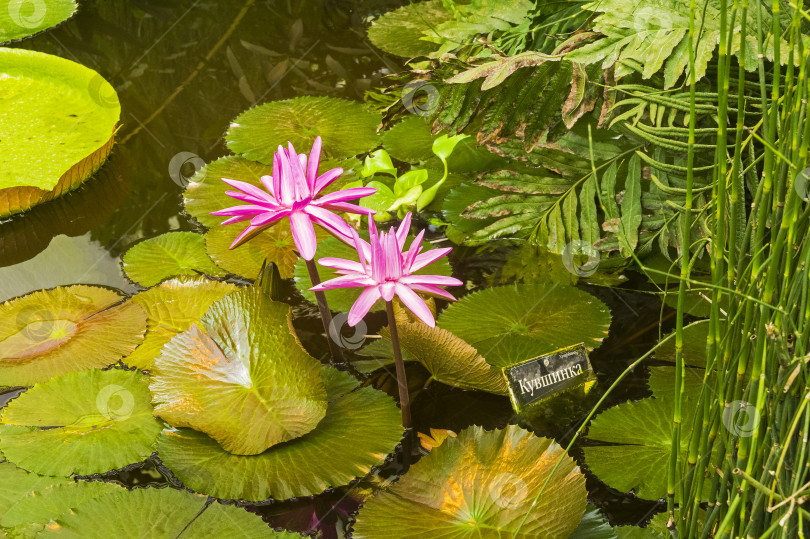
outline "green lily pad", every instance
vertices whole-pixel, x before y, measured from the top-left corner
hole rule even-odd
[[[368,500],[358,514],[352,533],[355,539],[414,538],[430,537],[457,538],[497,537],[544,538],[568,537],[578,526],[587,503],[585,479],[573,459],[565,457],[535,505],[532,504],[564,450],[552,440],[538,437],[514,424],[502,430],[487,431],[480,427],[471,427],[459,433],[457,438],[449,437],[429,454],[418,462],[388,490]]]
[[[142,342],[146,324],[146,314],[139,306],[129,302],[121,303],[125,299],[117,291],[95,286],[76,285],[35,292],[0,305],[0,386],[30,385],[60,375],[93,367],[103,367],[114,363],[131,352]]]
[[[242,455],[257,455],[273,445],[300,437],[315,428],[327,411],[326,393],[320,373],[321,363],[306,353],[295,335],[291,320],[291,308],[285,303],[271,301],[255,286],[231,294],[211,306],[201,320],[173,338],[156,358],[149,385],[155,405],[155,414],[176,427],[190,427],[210,435],[229,452]]]
[[[289,140],[298,152],[308,154],[316,137],[321,135],[323,143],[322,157],[332,159],[346,158],[369,151],[380,143],[376,131],[381,119],[380,114],[371,111],[362,104],[337,98],[304,96],[286,100],[266,103],[248,110],[239,115],[230,126],[226,138],[228,149],[249,159],[271,165],[274,153],[280,144],[286,148]]]
[[[616,539],[616,534],[599,509],[589,503],[586,508],[579,525],[569,537],[568,539]]]
[[[213,281],[201,277],[181,277],[165,281],[157,286],[133,296],[131,301],[141,306],[147,314],[147,331],[143,341],[133,353],[122,360],[126,365],[143,370],[150,369],[163,346],[171,340],[175,335],[188,329],[192,323],[200,319],[212,304],[238,288],[233,284],[217,281]]]
[[[153,417],[146,377],[137,372],[118,370],[103,371],[92,369],[59,377],[35,386],[12,401],[3,409],[0,424],[37,427],[29,431],[0,431],[0,449],[8,460],[27,470],[44,475],[65,476],[73,474],[86,475],[105,472],[144,460],[154,451],[155,441],[162,427],[160,422]]]
[[[0,12],[0,43],[22,39],[30,36],[57,25],[73,16],[77,8],[76,2],[72,0],[39,0],[35,2],[24,0],[8,0]]]
[[[388,395],[370,387],[358,389],[356,380],[349,375],[329,367],[323,367],[321,372],[325,382],[328,398],[326,415],[314,430],[299,438],[272,447],[259,455],[245,456],[229,454],[213,439],[198,431],[187,429],[170,429],[164,431],[158,442],[158,452],[162,461],[186,487],[218,498],[257,501],[315,495],[331,487],[346,485],[358,476],[363,476],[374,466],[381,464],[399,442],[403,432],[400,411]]]
[[[250,538],[265,537],[279,539],[293,539],[301,536],[287,532],[272,532],[259,516],[248,512],[244,509],[215,502],[209,503],[206,497],[170,488],[140,488],[130,491],[115,492],[85,502],[69,513],[58,519],[55,526],[49,526],[43,537],[53,536],[83,538],[92,537],[138,537],[144,539],[167,539],[181,536],[199,538]]]
[[[319,244],[315,260],[326,257],[334,257],[352,260],[358,260],[358,254],[355,248],[346,244],[335,238],[329,237]],[[362,288],[347,288],[327,291],[325,293],[330,310],[348,312],[355,301],[363,290]],[[316,303],[315,294],[308,289],[313,286],[305,262],[301,259],[296,263],[294,274],[295,283],[297,288],[308,301]],[[451,276],[452,269],[446,256],[413,274],[420,274]],[[322,282],[338,276],[336,270],[318,265],[317,269]],[[372,307],[372,311],[384,309],[384,303],[380,301]],[[432,245],[428,242],[423,242],[423,253],[433,249]]]
[[[608,308],[600,300],[574,287],[557,284],[518,284],[490,288],[465,296],[457,303],[451,305],[439,316],[438,325],[453,333],[473,346],[493,365],[501,367],[510,365],[582,342],[590,350],[598,347],[608,332],[611,316]]]
[[[440,37],[435,30],[436,26],[453,18],[451,14],[444,8],[441,0],[428,0],[430,1],[409,4],[384,14],[372,23],[368,30],[368,38],[376,46],[384,51],[397,56],[408,58],[429,54],[438,48],[437,44],[421,39],[426,36]]]
[[[417,115],[407,117],[395,125],[383,135],[383,146],[390,155],[398,160],[410,163],[419,163],[434,157],[432,149],[433,141],[436,137],[431,132],[431,124],[427,119]]]
[[[683,351],[684,362],[688,365],[698,367],[705,367],[707,362],[706,355],[706,350],[708,334],[710,327],[709,322],[687,325],[683,330]],[[675,363],[676,359],[675,346],[675,337],[672,337],[658,348],[655,353],[655,357],[658,359]]]
[[[97,170],[108,156],[114,140],[114,131],[120,115],[120,105],[114,89],[95,71],[66,59],[38,52],[21,49],[0,48],[0,121],[0,155],[4,155],[4,164],[0,172],[0,218],[23,211],[38,203],[48,200],[74,189]]]
[[[421,322],[398,322],[397,327],[400,343],[403,353],[409,360],[421,363],[431,374],[433,379],[445,384],[469,390],[481,390],[500,395],[508,395],[508,389],[501,369],[492,366],[471,346],[448,331],[438,328],[432,328]],[[383,338],[371,344],[375,350],[381,350],[384,358],[393,360],[393,354],[388,327],[380,331]]]
[[[203,274],[220,277],[226,275],[209,257],[206,251],[205,236],[192,232],[179,231],[166,233],[140,242],[129,249],[123,257],[123,268],[130,280],[146,287],[151,287],[170,277],[183,275],[192,276]]]

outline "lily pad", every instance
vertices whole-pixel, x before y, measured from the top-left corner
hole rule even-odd
[[[272,532],[259,516],[237,507],[223,505],[216,502],[208,503],[207,497],[169,488],[139,488],[131,491],[123,490],[87,501],[57,520],[56,525],[48,527],[42,537],[99,537],[103,529],[103,537],[138,537],[144,539],[165,539],[183,536],[198,538],[214,538],[225,537],[244,538],[265,537],[279,539],[293,539],[301,536],[287,532]]]
[[[258,287],[249,287],[229,295],[211,306],[201,320],[173,338],[156,358],[149,385],[155,405],[155,414],[176,427],[190,427],[208,434],[220,443],[225,450],[238,455],[255,455],[274,445],[300,437],[315,428],[327,411],[326,393],[320,373],[321,363],[306,353],[295,335],[291,320],[291,308],[285,303],[270,301]]]
[[[133,296],[131,301],[141,306],[147,314],[147,331],[143,341],[133,353],[122,360],[126,365],[143,370],[150,369],[163,346],[177,334],[187,330],[193,322],[199,320],[212,304],[238,288],[234,284],[209,280],[204,277],[181,277],[162,282],[160,285]]]
[[[140,242],[129,249],[123,257],[123,268],[130,280],[146,287],[151,287],[170,277],[183,275],[192,276],[203,274],[214,276],[222,276],[226,274],[208,257],[204,236],[193,232],[180,231],[167,233]]]
[[[319,244],[316,256],[316,261],[324,257],[334,257],[352,260],[358,260],[358,255],[356,249],[343,243],[338,239],[329,237]],[[348,288],[326,291],[325,295],[330,308],[334,311],[348,312],[355,301],[363,290],[362,288]],[[309,302],[316,303],[315,294],[308,289],[313,286],[305,262],[301,259],[295,265],[294,276],[296,287]],[[448,276],[452,275],[452,269],[446,256],[414,274],[420,274],[441,275]],[[319,276],[322,282],[338,276],[336,270],[318,265]],[[372,307],[372,311],[384,309],[384,303],[380,301]],[[424,252],[434,249],[432,245],[428,242],[423,242]]]
[[[158,442],[158,452],[162,461],[185,486],[218,498],[257,501],[315,495],[331,487],[346,485],[357,477],[365,475],[374,466],[381,464],[399,442],[403,432],[400,422],[400,411],[388,395],[370,387],[357,388],[357,381],[349,375],[329,367],[322,367],[328,397],[327,413],[314,430],[304,436],[273,447],[254,457],[229,454],[213,439],[198,431],[187,429],[170,429],[164,431]]]
[[[115,90],[95,71],[64,58],[22,49],[0,48],[0,132],[0,155],[4,155],[4,164],[0,172],[0,218],[17,213],[76,188],[99,168],[106,159],[113,144],[115,127],[119,119],[120,107]]]
[[[279,145],[286,147],[289,140],[299,153],[308,153],[316,137],[321,136],[323,140],[322,157],[332,159],[346,158],[369,151],[380,143],[376,131],[381,119],[380,114],[370,111],[364,104],[331,97],[320,97],[304,96],[286,100],[266,103],[245,111],[234,120],[226,135],[227,146],[232,151],[249,159],[271,165],[273,161],[273,155]]]
[[[66,375],[35,386],[12,401],[3,410],[0,422],[4,425],[16,425],[38,428],[28,431],[0,431],[0,448],[7,459],[22,468],[43,475],[66,476],[73,474],[86,475],[105,472],[144,460],[154,451],[155,441],[162,427],[160,422],[153,417],[146,377],[137,372],[118,370],[103,371],[93,369]]]
[[[93,367],[102,367],[115,363],[141,343],[146,326],[146,314],[139,306],[129,302],[123,303],[124,298],[117,291],[95,286],[75,285],[34,292],[0,305],[0,386],[30,385],[60,375]]]
[[[376,46],[384,51],[397,56],[408,58],[429,54],[438,48],[437,44],[421,39],[426,36],[439,37],[435,30],[436,26],[453,18],[451,14],[444,8],[442,0],[429,0],[429,1],[409,4],[384,14],[372,23],[368,31],[369,40]]]
[[[684,362],[688,365],[698,367],[705,367],[707,362],[706,355],[706,350],[708,334],[711,325],[707,322],[702,323],[692,324],[683,329],[683,351]],[[675,338],[672,337],[658,348],[655,353],[656,360],[658,359],[675,363],[676,359],[675,346]]]
[[[538,437],[514,424],[502,430],[487,431],[480,427],[471,427],[459,433],[457,438],[450,437],[417,463],[388,490],[367,501],[358,514],[353,533],[354,539],[415,538],[430,537],[457,538],[497,537],[544,538],[567,537],[578,527],[587,503],[585,480],[573,459],[566,455],[534,506],[534,501],[564,450],[552,440]]]
[[[609,310],[600,300],[572,286],[556,284],[517,284],[486,289],[463,297],[458,303],[450,305],[439,317],[438,325],[456,335],[476,348],[492,365],[503,367],[582,342],[590,350],[598,347],[608,332],[611,318]]]
[[[431,132],[431,124],[427,119],[417,115],[407,117],[395,125],[383,135],[383,146],[390,155],[398,160],[410,163],[419,163],[434,157],[432,148],[435,137]]]
[[[473,390],[481,390],[500,395],[508,395],[508,389],[501,369],[492,366],[471,346],[448,331],[438,328],[431,328],[422,322],[397,322],[398,334],[402,350],[409,360],[418,361],[428,370],[436,381],[459,388]],[[388,327],[381,330],[382,340],[372,343],[377,351],[383,345],[384,355],[393,358],[393,354]]]
[[[5,4],[4,9],[0,10],[0,43],[22,39],[57,25],[73,16],[77,8],[76,2],[72,0],[39,0],[35,2],[24,0],[8,0]]]

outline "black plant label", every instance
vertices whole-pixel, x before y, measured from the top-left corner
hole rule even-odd
[[[519,413],[527,407],[565,391],[583,385],[593,379],[593,372],[584,343],[561,349],[549,354],[530,359],[524,362],[504,368],[504,372],[508,385],[513,408]]]

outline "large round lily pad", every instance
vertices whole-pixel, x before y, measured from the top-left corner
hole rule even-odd
[[[471,427],[459,433],[457,438],[449,437],[429,454],[410,468],[409,472],[388,490],[367,501],[358,514],[353,533],[355,539],[395,539],[437,537],[451,539],[491,537],[548,538],[568,537],[578,526],[587,503],[585,480],[572,458],[566,456],[546,485],[535,506],[531,506],[564,451],[552,440],[538,437],[514,424],[502,430],[487,431],[480,427]]]
[[[279,145],[286,147],[290,141],[298,152],[308,155],[315,138],[320,135],[323,141],[322,158],[337,159],[351,157],[373,149],[380,141],[375,131],[381,120],[380,114],[371,111],[362,104],[337,98],[304,96],[286,100],[266,103],[243,112],[231,124],[226,137],[227,145],[230,150],[251,160],[272,164],[274,153]]]
[[[10,402],[2,411],[1,424],[36,428],[30,429],[0,430],[0,449],[7,459],[22,468],[43,475],[66,476],[73,474],[86,475],[105,472],[144,460],[154,451],[155,441],[162,427],[161,423],[153,417],[146,377],[137,372],[118,370],[103,371],[93,369],[66,375],[35,386]]]
[[[127,365],[144,370],[151,368],[162,347],[177,334],[187,330],[194,321],[199,320],[212,304],[238,288],[234,284],[209,280],[204,277],[180,277],[165,281],[157,286],[133,296],[131,301],[141,306],[147,314],[147,332],[141,345],[122,361]]]
[[[229,295],[211,306],[201,320],[173,338],[156,358],[149,385],[155,405],[155,413],[175,427],[190,427],[208,434],[232,454],[257,455],[273,445],[295,439],[311,431],[326,414],[327,396],[320,373],[321,363],[304,351],[292,328],[290,307],[285,303],[270,301],[258,287],[250,287]]]
[[[122,303],[124,299],[117,291],[100,287],[75,285],[35,292],[0,305],[0,386],[29,385],[63,374],[93,367],[102,367],[115,363],[141,343],[146,326],[146,313],[137,305],[130,302]]]
[[[357,382],[350,375],[325,366],[322,370],[329,401],[325,416],[314,430],[304,436],[272,447],[259,455],[245,456],[229,454],[213,439],[198,431],[187,429],[170,429],[164,431],[158,442],[159,457],[181,482],[196,491],[223,499],[238,499],[256,501],[316,495],[331,487],[346,485],[357,477],[365,475],[373,466],[381,464],[399,442],[403,432],[400,422],[400,411],[388,395],[370,387],[357,389]]]
[[[684,361],[687,365],[698,367],[705,367],[707,362],[706,353],[707,340],[710,327],[708,321],[703,323],[691,324],[683,329],[683,348],[682,350]],[[656,350],[655,357],[658,359],[674,363],[676,362],[675,337],[673,336]]]
[[[451,14],[444,8],[441,0],[429,0],[429,1],[409,4],[384,14],[373,23],[368,30],[368,36],[372,43],[384,51],[394,55],[409,58],[429,54],[438,48],[437,44],[421,39],[425,37],[439,37],[434,27],[453,18]]]
[[[439,316],[438,325],[461,338],[473,346],[493,365],[500,367],[509,365],[582,342],[590,350],[598,347],[608,332],[611,318],[608,307],[595,297],[574,287],[557,284],[519,284],[489,288],[466,296],[457,303],[451,305]]]
[[[38,203],[51,199],[75,188],[97,170],[108,156],[114,140],[114,131],[120,115],[120,106],[115,90],[95,71],[66,59],[38,52],[21,49],[0,48],[0,152],[4,161],[0,173],[0,218],[23,211]]]
[[[130,491],[122,490],[84,502],[71,512],[58,519],[55,525],[47,528],[44,537],[98,538],[115,537],[138,537],[142,539],[173,539],[181,536],[199,538],[252,538],[265,537],[279,539],[293,539],[301,536],[287,532],[272,532],[259,516],[248,512],[244,509],[208,501],[206,497],[170,488],[140,488]]]
[[[207,255],[204,236],[192,232],[178,231],[163,234],[140,242],[129,249],[123,257],[123,267],[129,279],[146,287],[153,286],[172,276],[195,276],[202,274],[220,277],[226,274]]]
[[[0,9],[0,43],[22,39],[57,25],[69,18],[75,13],[77,6],[74,0],[7,0],[3,4],[3,9]]]
[[[355,248],[346,244],[335,238],[330,237],[319,243],[315,261],[327,257],[334,257],[358,261],[358,254]],[[330,310],[348,312],[355,301],[362,292],[363,288],[347,288],[326,291],[325,294]],[[295,266],[294,277],[296,286],[305,298],[312,303],[316,303],[315,294],[308,289],[313,286],[304,259],[299,259]],[[449,276],[453,273],[447,257],[443,258],[416,272],[417,275],[438,275]],[[334,269],[317,265],[321,282],[337,277],[339,273]],[[385,308],[383,302],[379,300],[371,310],[380,310]],[[428,242],[423,242],[424,252],[433,249],[432,245]]]

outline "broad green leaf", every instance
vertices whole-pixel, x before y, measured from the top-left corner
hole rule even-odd
[[[568,539],[616,539],[616,534],[614,530],[607,521],[598,507],[594,506],[589,503],[579,525],[569,537]]]
[[[358,255],[356,249],[343,243],[335,238],[329,238],[320,243],[315,260],[325,257],[335,257],[358,261]],[[362,288],[345,288],[324,292],[331,310],[348,312],[354,302],[362,292]],[[308,301],[315,303],[315,295],[309,290],[312,286],[305,263],[300,259],[295,268],[294,277],[297,288]],[[452,270],[446,256],[414,274],[422,274],[451,276]],[[318,265],[318,271],[322,282],[338,276],[335,270]],[[423,242],[423,252],[430,251],[434,247],[428,242]],[[381,300],[371,310],[384,309],[384,304]],[[408,246],[412,238],[405,242]]]
[[[410,189],[401,196],[397,198],[387,210],[390,211],[397,211],[399,217],[404,217],[405,211],[406,209],[416,203],[422,192],[422,188],[419,184]]]
[[[126,365],[143,370],[150,369],[163,346],[171,340],[175,335],[188,329],[192,323],[200,319],[212,304],[238,288],[234,285],[223,282],[209,280],[204,277],[182,277],[165,281],[157,286],[133,296],[131,301],[141,306],[147,314],[147,331],[143,341],[134,352],[122,360]]]
[[[124,302],[124,297],[112,289],[81,285],[74,285],[35,292],[0,305],[0,386],[30,385],[47,380],[52,377],[93,367],[104,367],[114,363],[133,351],[142,341],[146,326],[146,314],[139,306],[131,302]]]
[[[356,477],[365,475],[374,466],[381,464],[399,442],[403,432],[400,423],[400,412],[390,396],[370,387],[357,389],[357,383],[350,375],[325,366],[322,371],[328,396],[327,413],[314,430],[304,436],[272,447],[259,455],[245,456],[228,453],[212,439],[200,432],[190,429],[170,429],[164,431],[158,442],[158,450],[161,460],[186,487],[223,499],[238,499],[256,501],[316,495],[328,488],[346,485]]]
[[[321,364],[304,351],[292,328],[290,307],[284,303],[271,301],[255,286],[231,294],[211,306],[201,320],[173,338],[156,357],[149,384],[156,414],[175,427],[190,427],[208,434],[232,454],[255,455],[274,445],[300,437],[315,428],[326,412],[326,393],[320,373]]]
[[[434,156],[432,149],[434,137],[431,133],[430,124],[427,119],[417,115],[410,115],[395,125],[383,135],[383,145],[389,154],[398,160],[413,163],[425,161]]]
[[[432,152],[443,161],[446,161],[447,159],[452,153],[458,143],[470,136],[462,134],[460,135],[449,136],[445,134],[440,136],[434,140],[432,147]]]
[[[663,366],[661,367],[650,367],[650,376],[648,384],[655,397],[672,398],[675,394],[675,389],[676,367]],[[686,367],[684,374],[684,384],[686,394],[697,397],[703,389],[705,370],[700,368]],[[714,394],[714,388],[705,388],[710,394]]]
[[[364,166],[361,172],[362,177],[369,177],[375,174],[380,173],[387,174],[396,177],[397,175],[397,171],[388,154],[383,148],[375,151],[364,159]]]
[[[480,90],[487,90],[497,86],[520,68],[539,65],[547,61],[559,61],[559,57],[551,56],[533,51],[526,51],[510,57],[500,57],[469,69],[449,78],[446,82],[451,84],[468,83],[480,78],[484,79]]]
[[[289,140],[298,152],[308,154],[316,136],[321,136],[323,143],[323,158],[339,159],[349,157],[369,151],[378,145],[379,141],[376,130],[381,118],[378,113],[370,111],[362,104],[332,97],[320,97],[305,96],[286,100],[266,103],[248,110],[239,115],[231,125],[226,136],[227,145],[230,150],[252,160],[272,165],[273,155],[279,145],[286,147]]]
[[[688,365],[696,367],[706,367],[706,351],[709,327],[711,325],[707,322],[688,325],[683,329],[683,354],[684,362]],[[655,351],[655,358],[673,363],[676,361],[675,346],[675,338],[674,336]]]
[[[368,38],[376,46],[389,54],[409,58],[428,54],[438,48],[435,44],[422,40],[425,35],[437,37],[436,25],[452,19],[452,15],[443,7],[441,0],[428,0],[430,1],[409,4],[384,14],[372,23],[368,31]]]
[[[224,272],[213,263],[206,252],[205,237],[193,232],[169,232],[159,236],[142,241],[129,249],[123,257],[123,268],[127,275],[132,281],[147,287],[154,286],[166,278],[183,275],[192,276],[203,274],[214,276],[225,276]]]
[[[154,418],[146,377],[137,372],[118,370],[103,371],[92,369],[59,377],[33,387],[9,403],[0,416],[2,425],[16,425],[38,428],[28,431],[0,431],[0,449],[8,460],[27,470],[44,475],[67,476],[72,474],[87,475],[116,469],[144,460],[154,451],[154,445],[162,424]]]
[[[365,187],[371,187],[378,190],[375,194],[365,197],[361,200],[360,205],[367,208],[373,209],[376,213],[374,217],[377,221],[383,222],[388,220],[392,217],[387,213],[391,207],[396,205],[397,197],[394,193],[388,186],[381,182],[374,180],[367,183]]]
[[[422,322],[398,322],[397,326],[401,349],[410,361],[419,361],[431,374],[432,378],[442,383],[464,389],[481,390],[507,396],[508,390],[501,369],[492,366],[471,346],[448,331],[438,328],[431,328]],[[383,339],[374,342],[375,348],[371,353],[380,359],[393,359],[393,351],[390,339],[390,333],[386,327],[381,332]]]
[[[108,156],[113,143],[113,134],[120,115],[120,107],[115,90],[95,71],[64,58],[22,49],[0,48],[0,133],[0,153],[4,160],[0,173],[0,218],[17,213],[76,188],[101,166]],[[11,0],[6,7],[15,8],[17,0]]]
[[[76,11],[77,6],[75,0],[40,0],[36,1],[20,0],[8,0],[0,11],[0,43],[22,39],[57,25],[70,18]]]
[[[396,180],[394,188],[394,193],[396,196],[401,197],[406,193],[412,190],[413,188],[422,184],[428,179],[428,171],[424,169],[417,169],[406,172]]]
[[[642,219],[641,208],[641,165],[640,158],[634,154],[629,161],[624,194],[622,198],[618,237],[620,242],[622,256],[626,258],[630,257],[638,244],[639,227]]]
[[[390,488],[365,502],[353,527],[353,538],[366,539],[441,537],[449,539],[493,537],[546,538],[567,537],[578,527],[587,502],[585,479],[572,458],[563,455],[563,449],[552,440],[538,437],[514,424],[502,430],[487,431],[477,425],[464,430],[455,437],[450,437],[415,464]],[[561,457],[562,461],[535,505],[532,504]]]
[[[616,195],[615,190],[617,170],[617,163],[614,161],[603,173],[600,184],[602,189],[599,193],[600,203],[606,220],[619,219],[619,209],[616,200]]]
[[[98,497],[80,504],[76,509],[58,519],[55,525],[47,527],[42,537],[94,538],[99,537],[138,537],[144,539],[169,539],[178,537],[215,538],[219,537],[288,539],[299,538],[298,534],[272,531],[260,517],[241,508],[208,501],[207,497],[171,488],[137,488],[131,491],[123,490]]]
[[[465,296],[457,303],[450,305],[439,317],[438,326],[451,332],[475,347],[488,362],[497,367],[508,366],[565,347],[584,342],[589,350],[599,347],[607,334],[611,318],[609,310],[600,300],[572,286],[557,284],[518,284],[485,289]]]

